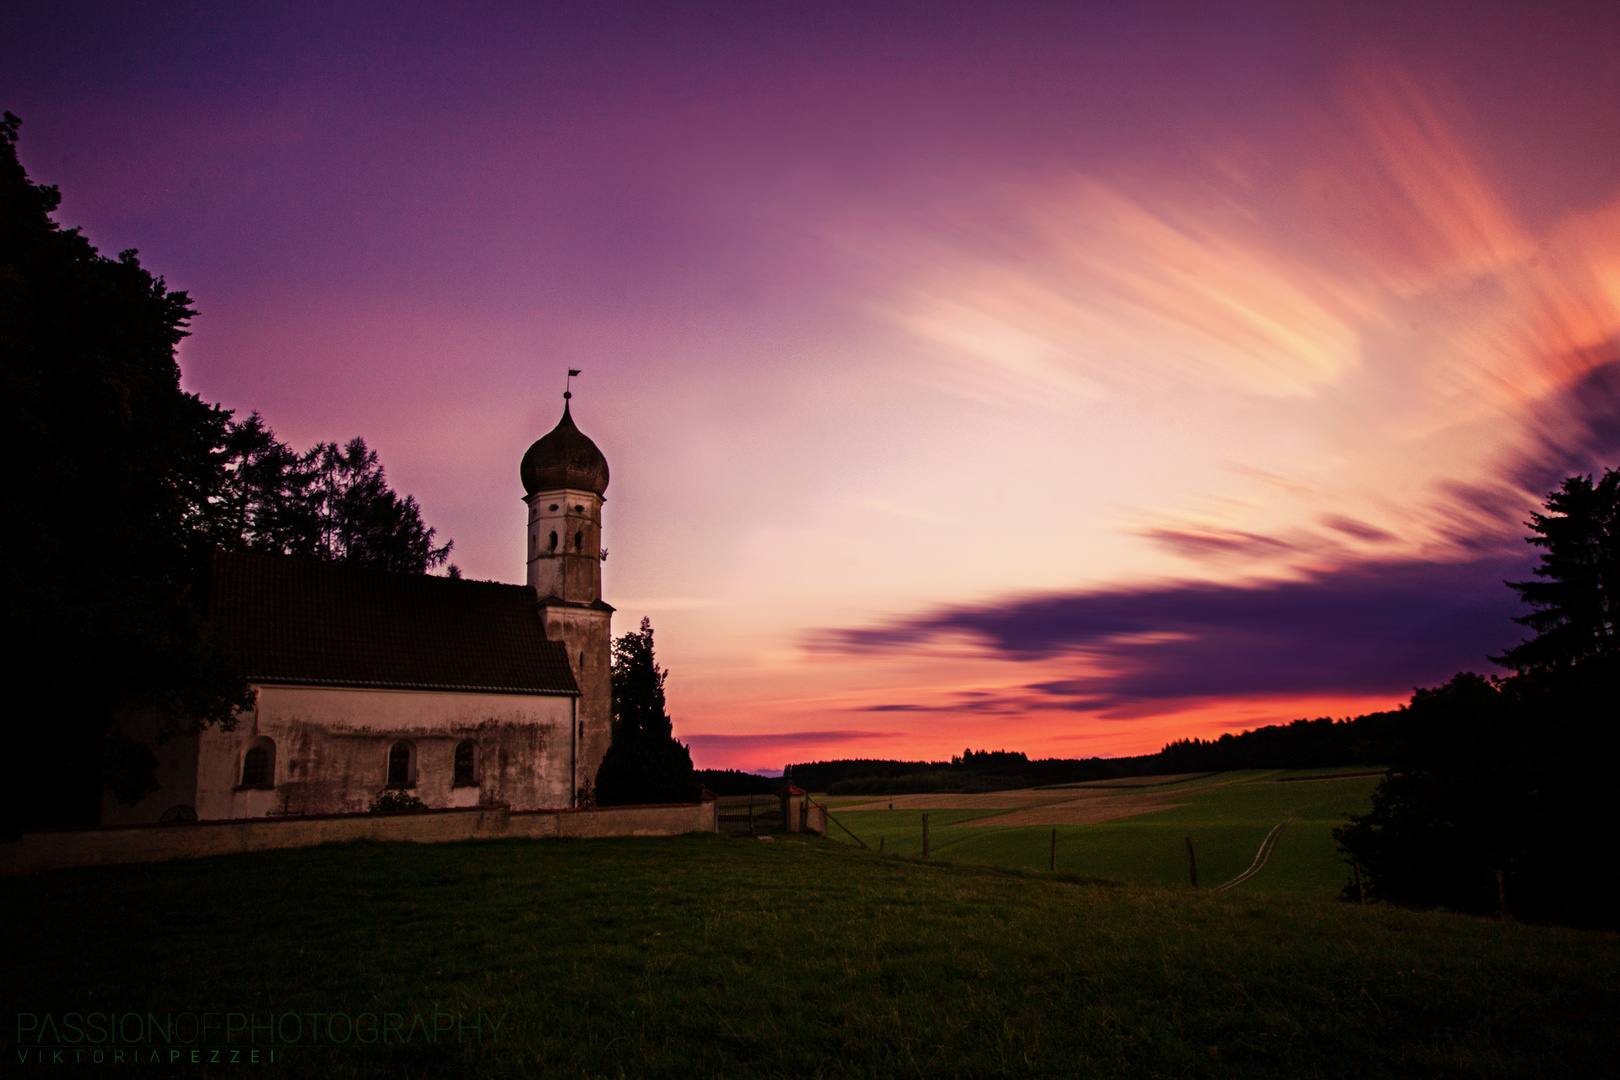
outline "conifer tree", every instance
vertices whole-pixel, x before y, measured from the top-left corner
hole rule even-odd
[[[625,634],[614,641],[612,668],[613,739],[596,776],[595,798],[602,806],[695,801],[699,796],[699,788],[688,749],[672,736],[672,723],[666,711],[664,685],[667,672],[656,665],[651,620],[644,618],[638,631]]]
[[[1540,565],[1534,571],[1538,580],[1508,583],[1534,611],[1515,620],[1537,632],[1536,636],[1491,659],[1520,672],[1546,673],[1599,657],[1611,662],[1620,659],[1620,514],[1620,472],[1608,469],[1596,484],[1590,475],[1569,477],[1546,499],[1545,512],[1531,514],[1529,543],[1543,549]]]
[[[225,444],[225,480],[215,508],[217,542],[221,547],[292,555],[418,574],[447,562],[453,543],[434,546],[435,530],[424,523],[415,497],[397,495],[389,486],[377,454],[359,437],[344,443],[318,443],[301,455],[279,441],[256,412],[243,421],[231,423]]]

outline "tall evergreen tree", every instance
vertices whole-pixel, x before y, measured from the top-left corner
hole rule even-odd
[[[612,668],[612,742],[598,771],[594,795],[601,806],[692,801],[698,798],[699,788],[688,749],[672,736],[672,723],[666,711],[664,685],[667,672],[657,666],[650,619],[643,618],[639,631],[623,635],[614,641]]]
[[[305,494],[310,479],[299,455],[279,440],[256,411],[243,421],[230,423],[224,447],[224,477],[214,519],[215,542],[222,548],[275,553],[314,555],[315,522]]]
[[[1529,543],[1544,549],[1534,573],[1539,580],[1508,583],[1534,611],[1515,620],[1537,632],[1536,636],[1491,659],[1523,673],[1543,673],[1599,658],[1612,663],[1620,659],[1620,472],[1608,469],[1596,484],[1590,475],[1569,477],[1546,499],[1545,512],[1531,514]]]

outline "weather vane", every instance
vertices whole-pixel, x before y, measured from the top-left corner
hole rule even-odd
[[[568,369],[567,372],[568,379],[565,383],[565,392],[563,396],[567,400],[571,398],[571,378],[580,375],[580,369]]]

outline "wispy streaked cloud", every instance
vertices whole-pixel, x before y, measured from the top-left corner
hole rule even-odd
[[[994,213],[960,208],[901,230],[840,232],[837,240],[891,270],[899,284],[880,310],[900,328],[937,347],[930,377],[969,397],[1058,409],[1141,403],[1182,412],[1196,425],[1224,425],[1237,453],[1231,468],[1282,485],[1266,498],[1205,507],[1147,504],[1129,530],[1194,561],[1244,559],[1284,569],[1329,543],[1386,545],[1390,553],[1457,558],[1478,546],[1433,509],[1463,484],[1477,492],[1514,487],[1519,516],[1545,489],[1524,485],[1522,463],[1552,444],[1581,442],[1580,413],[1594,404],[1569,397],[1620,356],[1620,195],[1535,229],[1520,220],[1458,132],[1468,121],[1459,105],[1442,106],[1395,66],[1362,61],[1344,75],[1337,110],[1323,110],[1316,136],[1293,153],[1213,152],[1203,174],[1082,176],[1041,185],[1013,184],[980,197],[998,205]],[[1279,450],[1250,446],[1258,432],[1301,432]]]

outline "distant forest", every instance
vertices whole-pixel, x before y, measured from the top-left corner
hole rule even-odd
[[[1212,740],[1189,739],[1172,742],[1155,754],[1116,758],[1030,759],[1022,752],[968,750],[947,762],[854,759],[795,764],[788,767],[784,777],[805,790],[836,795],[874,795],[937,792],[983,792],[1044,785],[1155,775],[1249,769],[1287,769],[1384,765],[1398,710],[1341,720],[1321,718],[1265,727]]]
[[[784,778],[763,776],[729,769],[723,770],[696,770],[697,781],[711,793],[718,796],[773,794],[779,792],[785,783]]]

